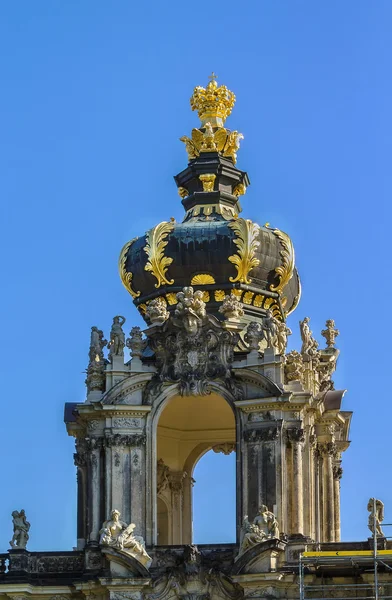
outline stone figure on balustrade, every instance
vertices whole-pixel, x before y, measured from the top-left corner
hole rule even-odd
[[[111,514],[111,519],[104,522],[101,530],[99,543],[103,546],[109,546],[126,552],[143,564],[147,569],[151,565],[152,559],[146,552],[144,540],[141,536],[136,536],[133,532],[137,525],[132,523],[128,525],[120,519],[121,513],[117,510],[113,510]]]
[[[16,510],[12,512],[13,522],[13,535],[12,539],[10,543],[11,548],[16,549],[25,549],[28,541],[29,537],[28,533],[30,529],[30,523],[26,519],[25,511],[23,509],[19,512]]]

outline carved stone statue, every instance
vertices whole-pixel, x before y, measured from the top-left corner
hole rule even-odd
[[[103,546],[110,546],[126,552],[143,564],[147,569],[151,565],[152,559],[146,552],[144,540],[141,536],[135,536],[133,533],[136,525],[132,523],[128,525],[124,522],[120,520],[120,512],[114,509],[111,513],[111,519],[104,522],[101,530],[99,543]]]
[[[87,374],[86,383],[88,391],[103,391],[105,384],[105,360],[103,352],[103,348],[107,345],[107,341],[104,337],[102,330],[99,330],[95,325],[91,329],[91,335],[89,353],[89,364],[87,370]]]
[[[288,336],[292,334],[291,329],[287,326],[285,322],[281,322],[276,319],[276,333],[275,344],[278,354],[284,356],[287,346]]]
[[[333,319],[331,319],[326,321],[326,329],[321,331],[321,335],[326,339],[328,349],[329,348],[334,348],[335,344],[336,337],[340,334],[339,330],[335,328],[335,323]]]
[[[157,463],[157,492],[158,494],[166,490],[169,484],[169,480],[170,470],[168,466],[164,462],[162,459],[159,459]]]
[[[11,548],[16,549],[25,549],[28,541],[29,537],[28,533],[30,529],[30,523],[26,519],[25,511],[23,509],[19,512],[16,510],[12,512],[13,522],[13,535],[12,539],[10,543]]]
[[[110,341],[108,347],[110,352],[110,356],[123,356],[123,352],[125,344],[125,337],[124,332],[122,328],[126,320],[123,316],[118,316],[113,317],[113,322],[110,334]]]
[[[277,331],[277,320],[273,316],[271,311],[267,310],[265,315],[262,320],[261,328],[263,335],[263,339],[265,339],[267,343],[267,349],[273,346]]]
[[[130,338],[127,338],[126,343],[127,348],[131,349],[131,356],[136,358],[136,357],[140,358],[143,352],[144,344],[142,333],[140,327],[136,326],[131,329],[130,334]]]
[[[300,332],[302,341],[301,354],[304,355],[312,356],[317,354],[318,342],[314,339],[311,331],[309,326],[310,318],[306,316],[303,321],[300,321]]]
[[[383,532],[381,528],[381,524],[384,518],[384,505],[382,501],[374,498],[370,498],[366,509],[370,512],[368,520],[368,527],[372,534],[376,533],[376,536],[385,537]]]
[[[164,299],[159,297],[152,300],[148,305],[146,311],[146,315],[149,320],[151,324],[163,324],[169,317],[169,313],[166,307],[167,307],[166,303]]]
[[[292,381],[300,381],[305,369],[302,355],[294,349],[286,356],[286,360],[284,368],[286,384]]]
[[[248,344],[251,351],[259,350],[259,344],[263,338],[263,334],[261,326],[259,322],[251,321],[248,326],[244,338],[245,342]]]
[[[226,295],[221,306],[220,305],[219,312],[227,319],[238,319],[244,315],[244,311],[242,305],[234,295]]]
[[[199,290],[194,292],[192,287],[184,287],[182,292],[177,293],[178,303],[174,314],[177,319],[182,322],[183,327],[190,336],[195,336],[199,328],[203,323],[203,321],[206,316],[205,302],[203,300],[203,292]]]
[[[268,510],[267,506],[263,505],[260,508],[258,513],[251,524],[245,515],[241,531],[239,556],[237,558],[250,548],[270,538],[279,538],[279,530],[278,523],[274,514]]]
[[[91,329],[91,334],[89,354],[90,363],[95,362],[104,361],[103,349],[107,344],[107,340],[104,339],[104,335],[102,330],[99,330],[95,325]]]

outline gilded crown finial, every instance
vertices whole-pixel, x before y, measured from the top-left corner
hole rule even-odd
[[[218,87],[217,77],[214,71],[209,77],[210,80],[205,88],[199,86],[195,87],[193,94],[190,100],[192,110],[197,110],[201,123],[202,128],[208,123],[213,127],[222,127],[227,117],[230,115],[235,103],[236,97],[226,86],[222,85]]]

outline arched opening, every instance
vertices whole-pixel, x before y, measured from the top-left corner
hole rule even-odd
[[[235,476],[236,458],[232,445],[226,444],[217,447],[205,454],[196,464],[193,477],[195,482],[193,488],[193,543],[198,544],[229,543],[235,543],[236,539],[236,480]]]
[[[193,518],[192,493],[194,469],[200,458],[212,449],[217,453],[224,452],[229,453],[235,449],[236,431],[234,413],[227,401],[216,393],[205,396],[197,396],[187,397],[175,396],[168,401],[159,418],[157,430],[157,535],[157,544],[193,544],[192,524]],[[206,498],[211,494],[213,482],[209,481],[202,492]],[[235,482],[235,473],[232,469],[232,477]],[[199,483],[198,493],[202,490]]]

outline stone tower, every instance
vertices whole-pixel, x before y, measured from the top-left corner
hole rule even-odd
[[[308,316],[300,321],[302,348],[287,353],[287,338],[292,333],[285,321],[298,305],[301,290],[292,241],[285,232],[241,217],[241,199],[250,184],[247,173],[236,168],[237,154],[243,135],[224,126],[235,104],[235,95],[212,76],[206,88],[195,87],[190,106],[199,113],[200,125],[183,138],[189,165],[174,178],[185,210],[183,222],[165,221],[122,246],[119,261],[120,278],[146,323],[145,329],[127,326],[124,316],[115,316],[107,339],[97,326],[92,327],[86,380],[87,394],[84,402],[65,405],[67,433],[75,438],[77,479],[77,545],[72,552],[27,552],[29,526],[24,511],[14,511],[14,533],[11,550],[0,557],[0,600],[152,600],[191,600],[298,599],[298,556],[306,549],[340,550],[340,508],[341,457],[347,448],[351,413],[342,410],[343,390],[335,390],[332,379],[339,353],[334,344],[339,333],[332,319],[326,322],[323,347],[314,339]],[[236,454],[236,543],[195,546],[192,539],[192,474],[197,461],[209,450]],[[357,582],[360,571],[367,575],[368,564],[360,568],[351,564],[345,580]],[[315,597],[326,597],[315,570]],[[368,541],[359,546],[367,551]]]
[[[188,156],[188,166],[174,178],[186,213],[181,224],[171,220],[155,225],[147,234],[125,243],[119,258],[120,278],[147,324],[144,333],[134,326],[127,340],[123,330],[124,318],[115,316],[105,359],[103,333],[92,328],[86,402],[67,409],[67,431],[76,438],[75,460],[78,472],[78,548],[98,543],[102,522],[117,508],[126,522],[133,522],[148,545],[192,544],[192,472],[197,461],[208,450],[236,453],[237,511],[238,543],[244,518],[254,519],[263,504],[275,515],[284,536],[302,536],[321,542],[340,540],[340,498],[341,456],[346,447],[351,413],[340,410],[343,391],[334,390],[331,378],[339,353],[335,346],[336,329],[333,321],[326,321],[325,348],[320,349],[310,330],[308,317],[301,322],[302,349],[285,354],[289,330],[285,319],[299,305],[300,287],[292,241],[285,232],[242,218],[240,200],[249,185],[249,176],[235,165],[242,135],[223,126],[235,103],[235,95],[212,77],[206,88],[195,87],[190,106],[198,112],[201,123],[188,137],[182,137]]]

